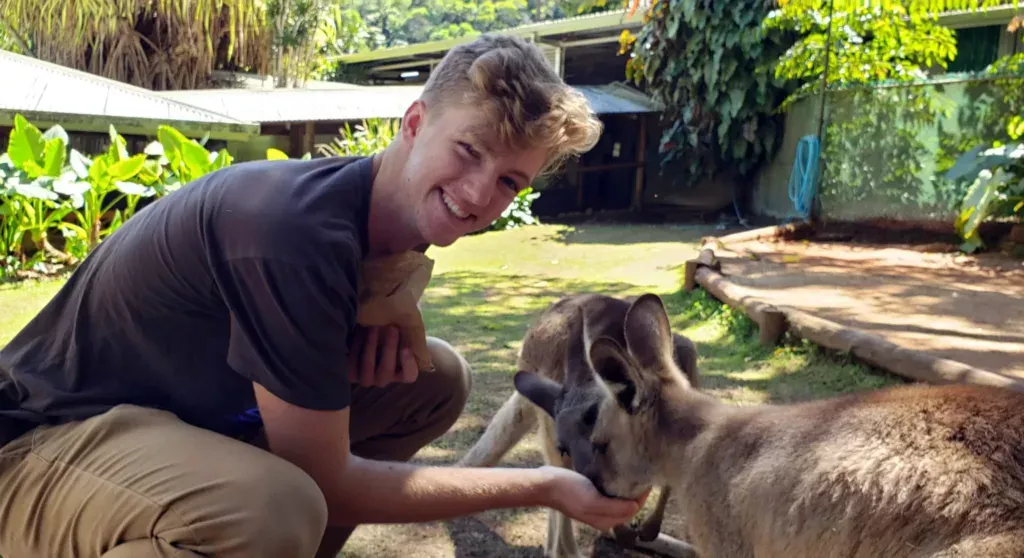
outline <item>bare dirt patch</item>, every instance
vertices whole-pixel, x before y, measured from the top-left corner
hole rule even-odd
[[[919,229],[905,229],[833,227],[816,233],[812,238],[801,240],[750,241],[715,247],[715,253],[723,263],[722,271],[733,282],[753,290],[760,297],[776,305],[802,309],[826,319],[878,335],[900,346],[925,351],[997,373],[1024,378],[1024,260],[997,251],[970,257],[956,252],[956,236]]]

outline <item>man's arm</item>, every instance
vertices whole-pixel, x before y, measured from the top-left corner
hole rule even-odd
[[[349,411],[314,411],[291,405],[255,384],[256,395],[271,451],[306,471],[322,489],[327,499],[330,525],[353,525],[369,523],[400,523],[434,521],[469,515],[492,509],[523,507],[553,507],[599,529],[607,529],[627,521],[636,513],[642,503],[603,498],[585,478],[569,470],[551,467],[527,469],[431,467],[363,459],[350,453],[348,439]]]

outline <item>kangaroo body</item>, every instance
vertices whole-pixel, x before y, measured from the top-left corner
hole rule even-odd
[[[971,556],[998,558],[1024,558],[1024,395],[999,389],[964,386],[907,386],[793,406],[735,409],[681,394],[674,400],[677,414],[691,408],[701,428],[698,432],[675,432],[667,425],[659,435],[671,449],[658,474],[678,493],[687,531],[686,538],[703,556],[811,558],[824,556],[909,558]]]
[[[909,385],[790,405],[735,406],[698,392],[675,358],[675,340],[660,298],[646,294],[632,303],[624,318],[624,341],[587,329],[588,359],[602,398],[582,413],[558,404],[568,387],[541,380],[524,371],[516,375],[516,389],[553,417],[558,432],[585,431],[592,452],[578,442],[570,451],[574,468],[591,478],[611,495],[631,496],[653,485],[670,487],[684,516],[685,538],[702,558],[950,558],[955,557],[1024,558],[1024,394],[996,387]],[[574,453],[579,446],[586,455],[579,461]]]

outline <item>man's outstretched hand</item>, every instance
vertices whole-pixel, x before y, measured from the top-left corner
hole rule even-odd
[[[359,328],[354,337],[349,355],[349,381],[365,387],[384,387],[393,383],[411,383],[416,381],[419,371],[412,350],[400,343],[400,329],[395,326],[372,326]]]
[[[540,468],[552,476],[551,506],[573,519],[587,524],[602,532],[607,531],[618,525],[627,524],[643,505],[650,491],[645,492],[638,500],[630,500],[604,497],[588,478],[569,469],[553,466],[544,466]]]

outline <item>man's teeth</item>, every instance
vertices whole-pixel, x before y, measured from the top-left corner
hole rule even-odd
[[[465,219],[469,217],[469,214],[463,211],[446,193],[442,192],[442,198],[445,204],[454,215],[461,219]]]

